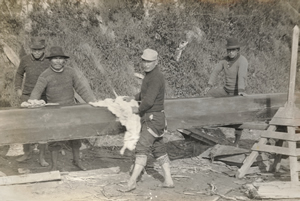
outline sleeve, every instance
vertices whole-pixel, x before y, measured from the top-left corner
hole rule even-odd
[[[238,77],[238,91],[240,92],[244,92],[247,84],[247,77],[248,67],[248,63],[247,59],[243,57],[240,62],[239,66]]]
[[[138,93],[134,96],[136,101],[141,101],[141,93],[140,92]]]
[[[143,100],[142,98],[141,103],[139,107],[139,113],[142,114],[152,107],[154,104],[156,98],[159,92],[162,85],[160,80],[156,80],[156,79],[151,81],[148,86],[145,95],[143,95]]]
[[[25,72],[25,65],[26,67],[25,63],[27,63],[23,60],[21,60],[21,61],[15,75],[14,86],[15,86],[15,90],[21,89],[22,87],[23,80]]]
[[[216,82],[218,75],[223,69],[223,62],[219,62],[215,67],[210,77],[208,84],[213,86]]]
[[[77,75],[75,71],[73,71],[73,86],[75,90],[86,103],[93,102],[97,101],[96,100],[96,99],[90,87],[91,86],[85,86],[84,84]]]
[[[47,86],[47,81],[44,77],[40,76],[38,79],[36,84],[32,92],[31,93],[30,98],[28,98],[32,100],[35,99],[40,99],[42,94],[45,90]]]

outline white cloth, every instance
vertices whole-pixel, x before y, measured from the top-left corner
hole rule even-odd
[[[124,137],[124,143],[122,148],[119,152],[123,155],[126,149],[133,150],[134,150],[139,139],[140,135],[141,124],[140,121],[140,116],[132,112],[132,107],[138,107],[138,102],[134,100],[127,102],[123,100],[124,96],[119,96],[115,99],[106,99],[102,101],[94,102],[90,102],[89,104],[96,107],[107,107],[109,111],[110,111],[118,117],[121,124],[126,127],[126,131]]]

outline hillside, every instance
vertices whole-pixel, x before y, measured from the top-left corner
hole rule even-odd
[[[6,50],[8,46],[19,58],[29,52],[29,41],[31,36],[43,36],[47,38],[47,52],[52,45],[61,45],[70,58],[67,64],[77,69],[80,74],[84,75],[98,99],[113,97],[112,88],[120,95],[135,95],[141,81],[134,77],[134,72],[143,73],[139,65],[139,61],[142,50],[149,47],[157,50],[160,55],[160,64],[167,81],[167,98],[202,96],[212,69],[225,54],[226,37],[237,37],[242,44],[241,52],[249,60],[248,93],[267,93],[286,92],[288,87],[288,80],[290,64],[292,28],[300,23],[300,1],[294,0],[171,0],[85,0],[56,1],[46,0],[35,1],[25,0],[1,0],[0,19],[0,68],[2,72],[0,76],[0,106],[15,106],[19,104],[13,89],[14,74],[17,67]],[[179,58],[176,50],[181,42],[189,42]]]

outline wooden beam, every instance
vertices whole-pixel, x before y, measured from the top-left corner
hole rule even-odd
[[[268,138],[279,139],[289,141],[300,141],[300,134],[291,134],[280,132],[278,132],[266,131],[262,133],[261,137]]]
[[[51,172],[40,173],[30,174],[18,175],[12,176],[0,177],[0,185],[5,185],[20,184],[37,182],[46,181],[61,180],[61,176],[59,172],[60,171],[53,171]]]
[[[256,151],[260,151],[265,152],[281,154],[282,155],[295,156],[299,155],[297,153],[293,151],[288,148],[281,147],[277,146],[269,145],[260,145],[256,143],[255,143],[252,148],[252,150]]]
[[[300,198],[300,185],[292,182],[276,181],[275,182],[261,183],[256,183],[253,185],[258,186],[258,191],[257,191],[259,198],[264,199],[262,198],[271,199],[293,199]]]
[[[237,178],[241,178],[245,176],[250,167],[256,159],[259,153],[258,151],[252,151],[251,153],[245,160],[242,167],[237,171],[236,176]],[[267,139],[265,138],[260,138],[258,145],[265,145],[267,143]],[[274,131],[276,130],[276,126],[272,126],[272,124],[268,129],[268,131]]]

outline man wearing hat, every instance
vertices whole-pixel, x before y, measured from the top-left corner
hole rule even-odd
[[[248,62],[246,58],[240,54],[240,45],[238,41],[234,38],[228,38],[226,47],[227,51],[227,56],[217,64],[212,73],[208,82],[208,86],[205,90],[206,96],[215,97],[237,96],[235,95],[246,96],[245,89],[247,84],[247,80]],[[224,71],[225,79],[225,86],[221,87],[213,88],[218,78],[218,74],[222,71]],[[241,136],[242,130],[236,128],[235,133],[235,145],[238,146],[238,142]]]
[[[41,37],[35,37],[31,39],[31,47],[30,45],[31,53],[21,58],[20,64],[15,75],[15,89],[19,98],[20,98],[21,102],[24,102],[28,100],[31,93],[35,85],[40,74],[51,66],[49,60],[45,59],[45,39]],[[20,162],[30,159],[32,154],[33,148],[31,144],[23,144],[24,155],[16,160]],[[44,156],[46,144],[39,144],[39,161],[42,166],[48,166],[49,164],[45,161]],[[46,103],[47,101],[44,91],[41,97]],[[22,91],[22,85],[24,79],[24,85]]]
[[[86,88],[78,76],[74,69],[65,65],[69,56],[65,55],[61,47],[55,46],[50,48],[50,55],[45,58],[49,59],[51,64],[49,68],[42,73],[39,77],[37,82],[30,96],[30,100],[40,99],[44,91],[46,90],[46,96],[49,103],[57,103],[60,105],[71,105],[75,104],[75,97],[74,90],[82,97],[84,101],[89,102],[95,102],[96,99],[92,92],[91,88]],[[73,159],[73,164],[82,170],[87,170],[81,163],[79,155],[80,151],[81,144],[81,140],[69,140],[70,146],[72,147]],[[51,171],[57,170],[57,164],[58,154],[59,150],[61,150],[63,142],[51,142],[48,146],[49,151],[51,152],[51,156],[52,164]]]
[[[140,102],[139,107],[133,107],[132,112],[141,115],[141,128],[140,137],[137,143],[135,151],[135,164],[130,178],[125,188],[120,190],[124,192],[127,192],[135,189],[137,179],[146,165],[147,161],[147,157],[151,152],[162,168],[165,180],[162,187],[169,188],[173,188],[174,184],[171,176],[170,167],[170,162],[163,139],[163,135],[166,128],[166,122],[164,110],[165,82],[164,77],[157,65],[158,63],[158,54],[155,50],[149,49],[144,49],[142,57],[142,65],[146,74],[141,85],[141,91],[135,96],[135,100]],[[130,101],[130,99],[125,99],[126,101]]]

